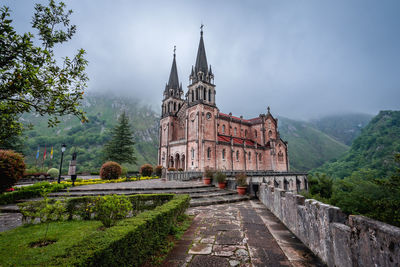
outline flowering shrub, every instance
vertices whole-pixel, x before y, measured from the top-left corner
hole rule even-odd
[[[206,168],[204,172],[204,177],[207,178],[213,179],[214,173],[215,175],[215,171],[214,170],[210,168]]]
[[[102,197],[98,197],[95,201],[94,211],[97,219],[101,221],[105,227],[109,227],[115,224],[117,220],[123,219],[128,215],[130,210],[132,210],[132,204],[125,195],[117,195],[109,195]]]
[[[141,166],[140,171],[141,176],[151,176],[153,172],[153,168],[152,165],[148,164],[145,164]]]
[[[22,155],[11,150],[0,150],[0,193],[3,192],[11,187],[23,176],[25,169],[25,165],[24,160]]]
[[[121,176],[122,172],[122,168],[121,168],[120,164],[117,163],[112,161],[110,161],[103,164],[100,170],[100,175],[101,179],[109,179],[107,180],[113,179],[117,179]]]
[[[163,167],[160,165],[159,165],[155,167],[154,171],[156,176],[157,176],[161,177],[162,173],[162,171]]]
[[[170,167],[169,166],[168,171],[176,171],[176,168],[172,167]]]
[[[247,175],[244,173],[240,173],[236,175],[236,180],[237,186],[243,187],[247,186]]]

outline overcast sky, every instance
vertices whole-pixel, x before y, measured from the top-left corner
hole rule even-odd
[[[191,67],[195,62],[199,38],[199,24],[204,23],[204,39],[208,62],[212,66],[215,77],[217,104],[221,112],[253,117],[265,112],[269,104],[272,114],[298,119],[307,119],[335,113],[356,112],[375,114],[384,109],[400,109],[400,1],[337,0],[327,1],[320,0],[296,1],[291,0],[263,1],[194,1],[66,0],[67,7],[73,10],[72,23],[77,25],[77,33],[72,40],[57,50],[59,56],[71,55],[80,47],[87,51],[89,81],[88,92],[108,91],[119,94],[136,96],[160,110],[163,90],[168,79],[172,61],[173,45],[177,46],[177,62],[179,78],[186,94]],[[1,4],[11,7],[15,26],[18,32],[34,31],[29,27],[35,2],[47,3],[47,1],[13,0],[1,0]]]

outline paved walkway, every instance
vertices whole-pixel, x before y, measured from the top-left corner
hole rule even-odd
[[[323,266],[315,256],[281,223],[258,201],[248,201],[239,203],[190,208],[186,214],[195,215],[194,221],[192,225],[168,256],[162,266],[199,266],[203,267],[246,266]]]

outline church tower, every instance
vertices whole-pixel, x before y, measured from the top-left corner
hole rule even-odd
[[[171,116],[175,115],[182,105],[183,105],[184,101],[182,98],[183,93],[182,86],[179,82],[176,61],[176,56],[175,52],[176,48],[174,47],[173,61],[168,82],[165,87],[163,95],[162,110],[162,117]]]
[[[186,95],[186,98],[189,106],[192,106],[201,103],[213,106],[215,106],[215,94],[216,94],[214,82],[214,76],[212,72],[211,66],[212,65],[208,66],[207,61],[206,54],[203,37],[202,25],[201,29],[201,33],[195,66],[192,66],[191,74],[189,78],[190,84],[188,87],[188,91]]]

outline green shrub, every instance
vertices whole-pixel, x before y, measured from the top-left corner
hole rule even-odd
[[[165,241],[166,236],[170,233],[179,216],[181,216],[189,206],[190,197],[187,195],[175,195],[172,199],[163,205],[159,206],[152,210],[141,213],[134,217],[122,220],[112,227],[107,228],[103,231],[98,231],[86,237],[80,242],[65,250],[64,254],[53,258],[49,265],[74,266],[140,266],[148,259],[150,255],[160,247]]]
[[[127,177],[128,169],[127,167],[123,166],[121,166],[122,170],[121,175],[123,177]]]
[[[157,165],[154,170],[156,176],[160,177],[162,176],[162,172],[163,168],[161,165]]]
[[[237,186],[242,187],[248,186],[247,185],[247,175],[244,173],[240,173],[236,175],[236,180]]]
[[[117,163],[112,161],[110,161],[103,164],[100,170],[100,178],[103,179],[108,180],[113,179],[117,179],[121,176],[122,170],[121,166]]]
[[[178,171],[184,171],[183,168],[178,168]]]
[[[226,175],[223,173],[219,171],[217,172],[216,172],[214,176],[218,183],[225,183],[226,181]]]
[[[66,208],[65,203],[59,200],[51,199],[46,197],[41,201],[34,201],[30,202],[22,203],[18,205],[23,216],[23,220],[27,220],[29,222],[33,222],[38,217],[42,223],[44,222],[61,220],[66,218]]]
[[[101,221],[105,227],[110,227],[116,223],[116,221],[124,218],[128,215],[130,210],[132,210],[132,205],[125,195],[117,195],[109,195],[102,197],[98,197],[95,202],[94,210],[97,219]]]
[[[153,168],[152,165],[148,164],[145,164],[141,166],[140,171],[141,176],[151,176],[153,172]]]
[[[59,176],[59,170],[55,168],[52,168],[48,170],[47,173],[48,174],[49,174],[51,178],[55,178]]]
[[[2,194],[0,194],[0,205],[4,205],[14,203],[19,200],[22,199],[26,199],[43,196],[41,195],[46,192],[49,193],[53,192],[57,192],[68,187],[68,185],[64,184],[51,184],[48,182],[41,182],[39,183],[35,183],[34,185],[21,187],[12,192],[6,192]]]
[[[3,192],[13,186],[23,176],[25,169],[25,165],[24,160],[22,155],[11,150],[0,150],[0,193]]]
[[[170,167],[166,170],[171,171],[176,171],[176,168],[172,167]]]
[[[210,168],[206,168],[204,172],[204,177],[207,178],[213,179],[214,174],[215,172],[214,170]]]

